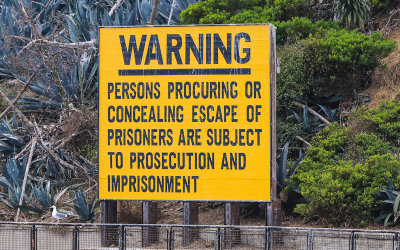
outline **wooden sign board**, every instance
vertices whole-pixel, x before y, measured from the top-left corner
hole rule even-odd
[[[110,199],[212,201],[271,201],[270,176],[274,158],[273,136],[274,112],[271,103],[275,101],[274,85],[275,81],[270,79],[272,60],[275,60],[271,36],[274,26],[264,24],[258,25],[171,26],[153,27],[101,27],[99,33],[99,199]]]

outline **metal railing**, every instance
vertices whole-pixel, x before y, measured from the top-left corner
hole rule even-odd
[[[302,249],[306,250],[317,249],[335,250],[340,249],[377,249],[381,250],[388,249],[399,250],[399,231],[379,230],[339,229],[317,228],[273,227],[238,226],[217,226],[195,225],[191,226],[177,225],[143,225],[121,224],[73,224],[27,223],[0,222],[0,249],[4,250],[13,249],[48,250],[69,249],[77,250],[112,249],[250,249]]]

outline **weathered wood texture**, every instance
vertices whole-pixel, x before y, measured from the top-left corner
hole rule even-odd
[[[144,201],[142,207],[143,212],[142,215],[143,224],[157,224],[158,205],[157,202],[148,201]],[[143,247],[147,247],[151,244],[158,241],[158,229],[155,227],[143,227],[142,230],[142,243]]]
[[[183,202],[183,224],[186,225],[198,225],[199,220],[198,217],[198,202]],[[186,226],[183,230],[183,245],[187,247],[190,243],[190,242],[198,238],[199,236],[199,229],[197,228],[186,228]]]
[[[101,210],[101,223],[105,223],[116,224],[117,222],[117,201],[113,200],[105,200],[100,202]],[[114,226],[102,226],[101,235],[102,246],[108,247],[113,245],[118,242],[118,227]]]

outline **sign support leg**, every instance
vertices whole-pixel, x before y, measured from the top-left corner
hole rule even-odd
[[[186,225],[197,225],[199,220],[198,219],[198,203],[196,202],[189,202],[185,201],[184,203],[183,201],[183,224]],[[191,240],[198,238],[199,232],[198,228],[188,227],[184,227],[183,232],[183,243],[184,247],[189,245]]]
[[[107,224],[106,223],[116,224],[117,222],[117,201],[113,200],[105,200],[100,202],[101,210],[101,223]],[[113,243],[118,242],[118,227],[112,226],[102,226],[101,234],[101,238],[102,246],[108,247],[109,246],[113,245]]]
[[[157,209],[158,207],[157,202],[145,201],[144,200],[142,207],[142,214],[143,224],[156,224],[157,222]],[[157,241],[158,239],[158,231],[156,227],[142,227],[142,241],[143,247],[147,247],[152,243]]]
[[[271,155],[270,170],[270,198],[271,202],[266,203],[266,226],[276,226],[280,225],[281,203],[277,193],[277,178],[276,180],[277,173],[276,154],[277,146],[276,123],[277,118],[276,117],[276,76],[277,72],[276,70],[277,66],[276,55],[276,28],[271,26],[270,27],[270,39],[269,37],[270,46],[269,44],[270,50],[270,87],[271,105],[270,109],[271,119],[271,139],[270,143],[271,147],[270,157]]]
[[[230,226],[236,225],[240,225],[240,203],[235,202],[226,202],[225,205],[225,213],[224,224]],[[236,242],[236,244],[240,242],[240,230],[237,228],[226,228],[225,231],[225,244],[226,248],[232,248],[232,247]]]

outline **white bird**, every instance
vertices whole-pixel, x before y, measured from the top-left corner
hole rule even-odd
[[[57,219],[57,222],[58,224],[60,219],[64,219],[67,218],[67,215],[62,213],[57,212],[56,207],[54,204],[53,206],[49,207],[53,209],[52,213],[52,217],[56,219]]]

